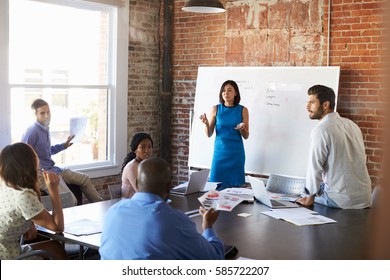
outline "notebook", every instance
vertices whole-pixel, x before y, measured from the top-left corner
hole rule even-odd
[[[200,192],[204,191],[205,187],[208,177],[210,169],[204,169],[204,170],[192,172],[190,175],[190,179],[189,179],[188,183],[182,184],[178,186],[171,189],[170,193],[174,194],[185,195],[191,194],[196,192]]]
[[[268,194],[263,181],[259,179],[250,176],[246,176],[246,180],[251,184],[255,198],[263,204],[273,209],[286,208],[293,208],[300,207],[296,204],[288,201],[271,199]]]

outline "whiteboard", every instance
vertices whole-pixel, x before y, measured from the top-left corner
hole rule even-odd
[[[272,173],[288,176],[304,177],[306,172],[309,140],[312,128],[317,124],[319,120],[310,120],[306,108],[308,96],[306,91],[313,85],[320,84],[330,87],[335,91],[337,97],[340,69],[339,67],[199,67],[198,72],[193,118],[190,130],[190,140],[188,166],[199,168],[210,168],[212,159],[215,133],[209,138],[205,135],[204,126],[198,118],[202,113],[206,113],[209,119],[212,106],[219,103],[219,91],[223,82],[227,80],[233,80],[237,82],[240,90],[241,100],[240,104],[248,108],[249,114],[249,126],[250,134],[248,139],[244,141],[246,159],[245,170],[247,174],[268,175]]]

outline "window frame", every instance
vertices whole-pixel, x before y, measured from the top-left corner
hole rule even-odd
[[[30,0],[44,2],[90,9],[94,9],[95,5],[106,5],[110,11],[110,31],[109,44],[108,75],[108,82],[110,94],[108,96],[108,144],[107,151],[108,157],[107,161],[76,166],[74,165],[67,167],[87,173],[92,178],[114,175],[119,174],[122,161],[127,152],[127,121],[128,63],[128,52],[129,0]],[[0,104],[0,150],[5,146],[11,143],[11,84],[9,83],[8,66],[8,41],[9,17],[8,13],[10,0],[0,1]],[[17,87],[22,85],[12,84],[12,87]],[[90,86],[83,85],[82,87],[90,88]],[[46,85],[38,85],[44,87]]]

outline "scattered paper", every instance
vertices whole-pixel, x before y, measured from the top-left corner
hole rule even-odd
[[[64,232],[77,236],[86,235],[90,235],[100,233],[102,232],[102,224],[96,221],[94,221],[87,219],[83,219],[67,224],[65,228]]]
[[[298,208],[284,209],[277,209],[261,212],[264,214],[274,218],[284,220],[288,222],[292,223],[298,226],[311,225],[316,225],[330,223],[336,223],[337,221],[318,214],[317,212],[308,209],[303,207]]]
[[[253,215],[249,213],[240,213],[236,215],[239,216],[244,217],[246,217],[244,218],[249,217]]]
[[[206,182],[204,189],[204,191],[215,190],[218,186],[221,183],[219,182]]]
[[[227,188],[223,190],[220,192],[225,192],[231,194],[243,194],[248,195],[253,197],[254,195],[253,190],[250,188]]]
[[[252,189],[250,188],[227,188],[223,190],[220,192],[237,196],[248,202],[254,202],[254,194]]]
[[[241,256],[236,259],[237,260],[255,260],[255,259],[243,257]]]
[[[207,209],[209,208],[213,208],[217,210],[228,211],[230,211],[239,204],[243,201],[243,199],[239,197],[225,193],[216,191],[217,190],[211,190],[206,193],[200,197],[198,199],[203,206]]]

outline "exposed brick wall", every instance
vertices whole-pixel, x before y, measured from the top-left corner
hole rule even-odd
[[[225,65],[234,66],[288,66],[323,65],[323,55],[322,51],[324,38],[322,32],[321,7],[322,1],[316,0],[312,1],[231,1],[226,3],[227,12],[226,14],[227,20],[225,37],[226,43],[226,58]]]
[[[368,166],[372,181],[374,187],[379,184],[379,180],[382,176],[384,115],[384,93],[383,82],[385,51],[384,20],[383,16],[385,1],[353,1],[340,0],[332,1],[331,12],[330,55],[330,65],[341,65],[341,71],[338,110],[340,114],[354,120],[363,131],[368,159]]]
[[[159,89],[160,45],[160,0],[141,0],[137,1],[130,1],[129,10],[129,44],[128,59],[129,63],[128,68],[128,92],[119,94],[127,94],[128,98],[128,104],[122,104],[128,107],[128,147],[127,151],[130,151],[130,142],[133,135],[137,132],[143,131],[150,134],[154,142],[154,154],[158,155],[160,150],[160,96]],[[109,195],[107,188],[108,184],[120,183],[120,176],[108,176],[110,177],[97,178],[93,179],[93,183],[103,198],[108,199]],[[127,155],[123,155],[118,158],[123,158]]]
[[[174,97],[172,103],[172,167],[175,174],[174,183],[188,179],[188,164],[190,125],[190,120],[191,112],[194,107],[196,82],[198,66],[221,66],[225,65],[225,30],[226,20],[224,14],[216,15],[207,15],[182,12],[181,8],[185,2],[175,1],[174,9],[173,40],[173,91]]]
[[[173,90],[174,94],[173,105],[172,158],[173,168],[178,176],[176,180],[186,180],[187,166],[189,124],[190,112],[193,107],[198,66],[314,66],[325,65],[340,66],[341,71],[338,110],[341,115],[348,117],[357,122],[363,132],[368,156],[368,166],[373,185],[377,185],[381,176],[383,115],[383,90],[382,83],[383,58],[385,50],[383,41],[384,21],[382,13],[385,0],[331,0],[330,38],[328,35],[328,1],[324,0],[239,1],[222,1],[227,9],[226,13],[218,14],[195,14],[183,12],[181,8],[185,1],[174,1],[174,9]],[[329,57],[327,43],[330,39]]]
[[[160,125],[159,76],[160,52],[159,45],[160,15],[160,0],[141,0],[139,1],[130,1],[129,16],[129,62],[128,73],[129,77],[128,98],[128,147],[132,137],[136,132],[144,131],[150,134],[154,142],[154,154],[159,154],[160,133],[159,129]]]
[[[382,78],[385,49],[384,42],[384,20],[382,14],[386,0],[331,0],[330,34],[328,34],[328,0],[282,0],[276,1],[222,0],[228,10],[224,14],[194,14],[181,11],[185,0],[174,0],[173,5],[173,40],[172,71],[173,79],[172,94],[172,164],[174,175],[174,183],[187,179],[187,163],[189,148],[189,134],[190,118],[194,103],[198,66],[323,66],[328,65],[341,67],[338,109],[339,113],[357,122],[363,132],[368,158],[368,166],[373,185],[377,186],[382,175],[383,143],[382,133],[384,129],[384,90],[382,84]],[[134,133],[141,130],[150,132],[155,142],[155,153],[159,154],[160,132],[160,118],[159,79],[161,75],[161,53],[163,41],[162,0],[138,0],[130,2],[129,56],[128,127],[129,142]],[[112,182],[118,179],[114,176],[97,180],[103,193],[107,182]]]

